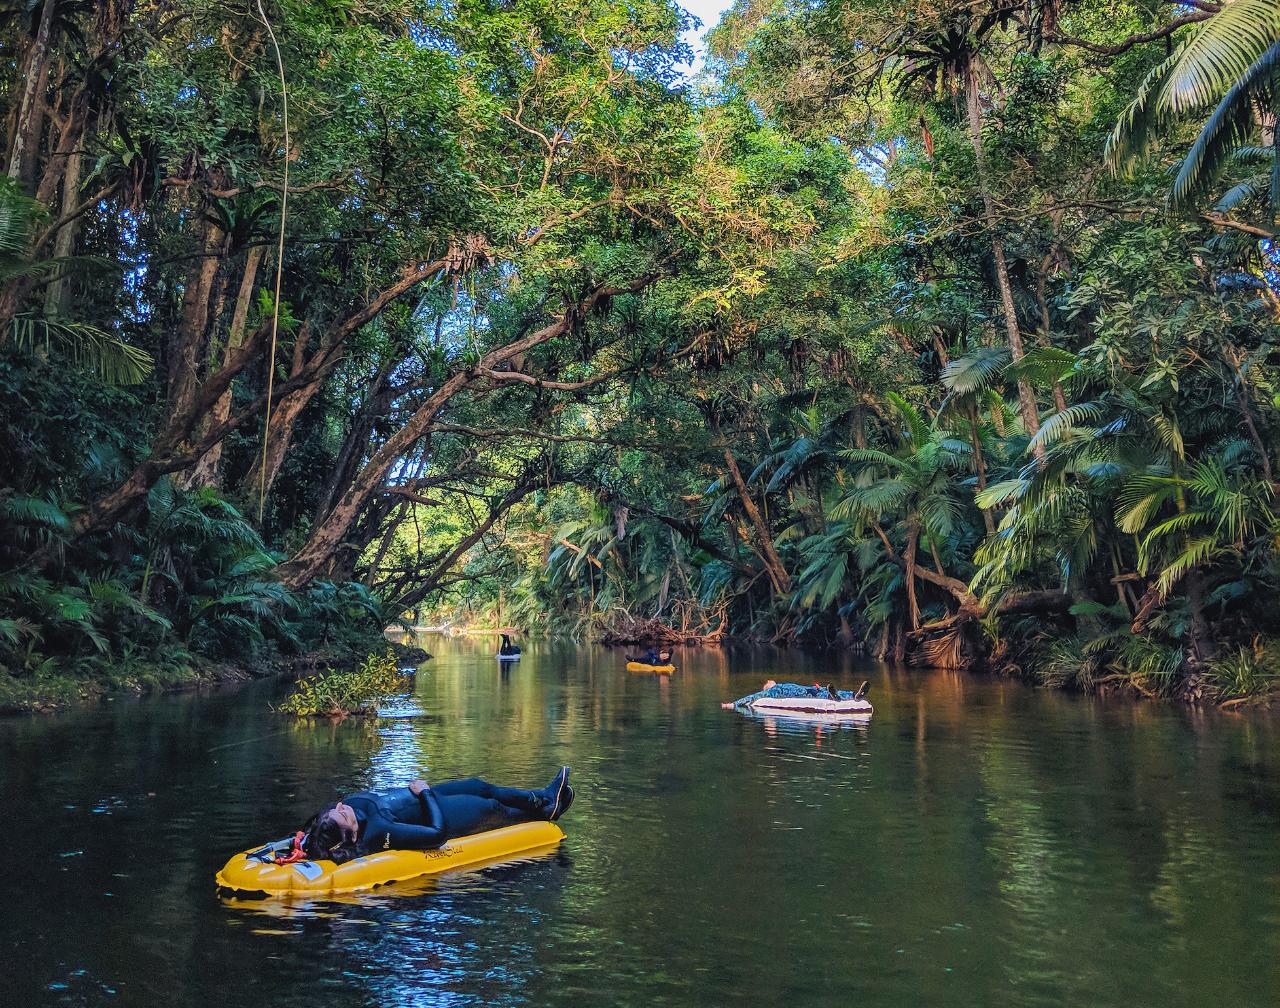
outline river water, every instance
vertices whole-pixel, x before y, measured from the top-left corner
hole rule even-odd
[[[619,652],[551,643],[529,645],[520,664],[501,671],[489,641],[424,638],[435,657],[379,722],[290,723],[268,709],[283,687],[263,682],[236,691],[116,702],[55,716],[0,720],[0,789],[7,883],[0,909],[0,1004],[266,1006],[573,1005],[913,1005],[1272,1006],[1280,1003],[1280,733],[1274,720],[1068,696],[964,674],[895,671],[800,653],[687,651],[670,678],[625,672]],[[350,790],[477,774],[518,786],[541,786],[561,763],[572,764],[579,798],[562,823],[569,837],[556,855],[330,903],[231,902],[218,898],[211,877],[232,852],[290,832],[315,808]],[[872,683],[873,720],[855,728],[756,719],[718,707],[766,678]]]

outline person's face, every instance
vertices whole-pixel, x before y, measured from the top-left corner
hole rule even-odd
[[[338,801],[333,810],[334,817],[341,826],[345,834],[344,839],[354,839],[358,833],[358,821],[354,811],[350,806]]]

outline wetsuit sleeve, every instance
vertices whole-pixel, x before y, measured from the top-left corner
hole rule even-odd
[[[734,703],[734,707],[741,707],[749,705],[754,701],[766,695],[768,691],[759,691],[737,699]]]
[[[446,829],[446,823],[438,801],[431,787],[427,787],[417,796],[423,817],[423,824],[430,828],[438,829],[443,834]]]
[[[447,825],[437,799],[428,788],[418,799],[416,810],[411,803],[407,787],[403,792],[403,798],[410,800],[396,803],[400,806],[394,811],[390,809],[377,809],[367,822],[362,841],[362,854],[392,849],[409,850],[422,850],[438,848],[449,839]],[[418,822],[402,821],[411,816],[420,818]]]
[[[448,840],[447,831],[442,827],[428,826],[390,821],[385,828],[389,848],[404,850],[421,850],[438,848]]]
[[[388,823],[385,829],[391,849],[429,849],[441,847],[449,838],[446,823],[438,801],[429,786],[418,797],[422,818],[421,823],[411,823],[396,821]]]

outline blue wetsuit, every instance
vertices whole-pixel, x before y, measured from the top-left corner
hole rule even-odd
[[[734,701],[734,707],[748,706],[756,700],[766,697],[775,698],[801,698],[806,697],[829,698],[830,694],[825,688],[814,686],[803,686],[792,683],[780,683],[767,690],[762,690]],[[856,694],[850,691],[837,691],[838,699],[843,700],[852,700],[856,698]]]
[[[363,791],[341,799],[353,809],[358,822],[357,855],[385,849],[417,850],[438,848],[449,840],[521,822],[545,818],[546,799],[537,792],[495,786],[478,778],[437,783],[416,796],[406,787],[382,791]]]

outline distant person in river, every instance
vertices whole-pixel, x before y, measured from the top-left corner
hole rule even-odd
[[[773,698],[819,698],[840,701],[848,701],[862,699],[866,690],[866,682],[857,692],[836,690],[830,683],[825,687],[817,685],[807,686],[791,683],[778,683],[770,678],[763,685],[761,690],[730,702],[721,703],[722,709],[732,709],[749,706],[755,701],[766,697]]]
[[[499,657],[518,657],[521,653],[521,647],[512,644],[508,634],[503,633],[501,636],[501,644],[498,653]]]
[[[523,822],[559,820],[576,796],[568,782],[570,769],[564,766],[547,786],[539,790],[523,790],[497,786],[478,778],[442,782],[434,785],[416,779],[404,787],[381,791],[365,791],[349,795],[318,812],[296,835],[292,852],[278,862],[285,863],[301,860],[330,860],[340,863],[380,850],[423,850],[439,848],[449,840]]]
[[[641,657],[627,660],[638,663],[656,666],[662,666],[669,663],[671,656],[669,651],[658,651],[650,646]]]

